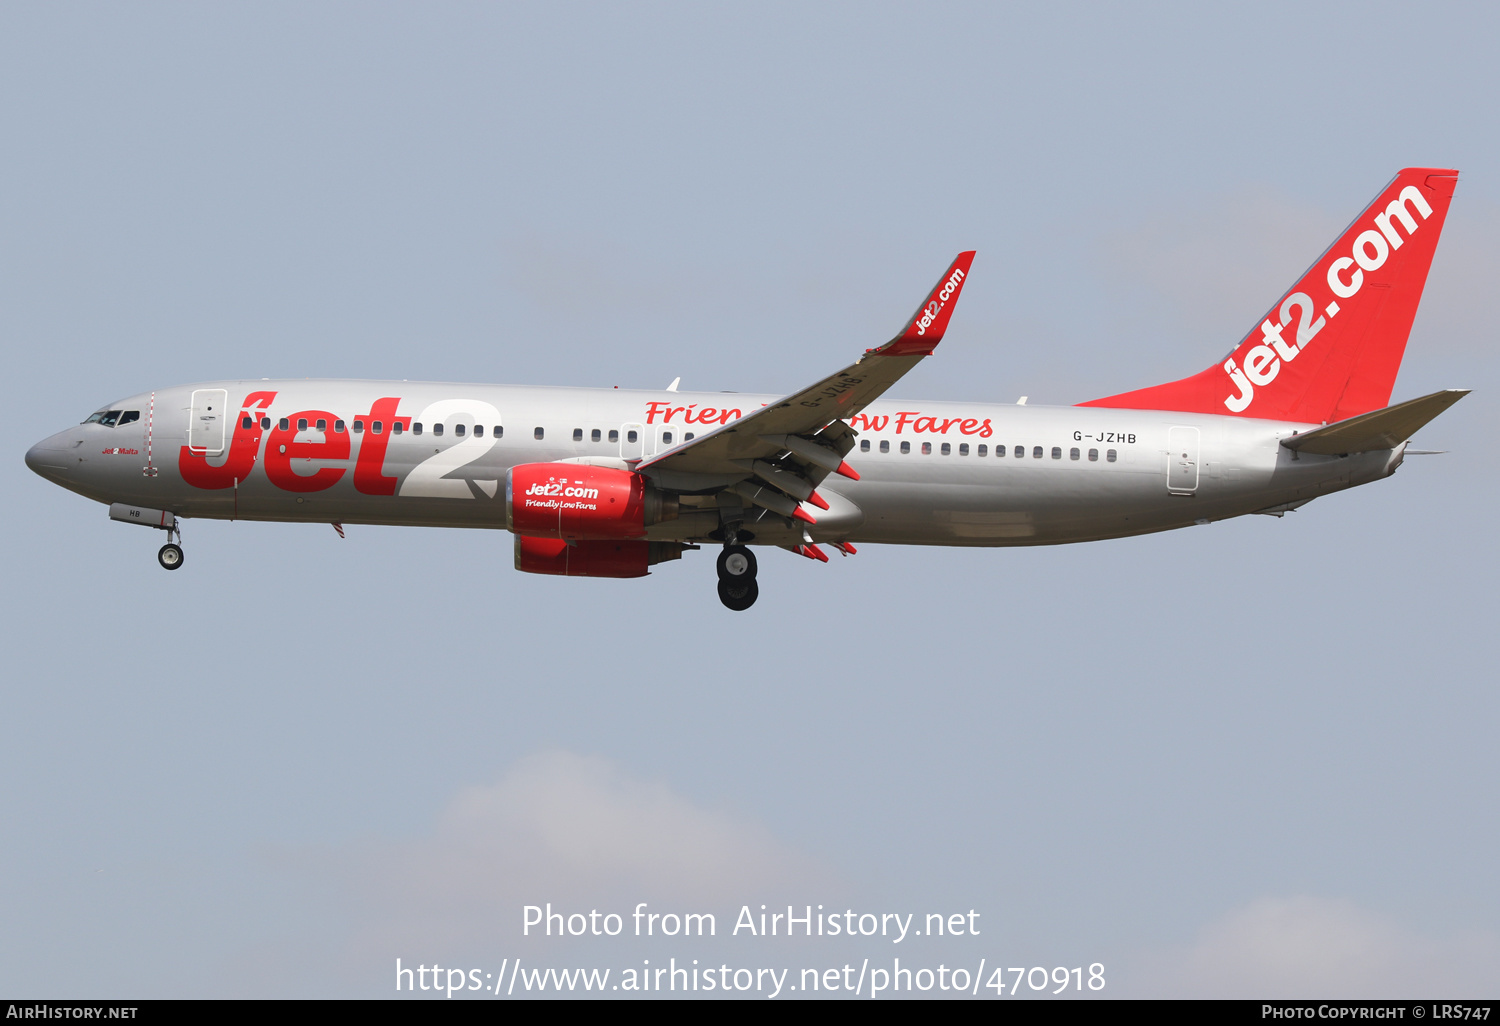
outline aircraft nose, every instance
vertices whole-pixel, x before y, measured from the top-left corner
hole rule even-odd
[[[67,470],[67,454],[58,443],[58,436],[54,436],[32,446],[25,455],[25,461],[28,467],[40,476],[55,482],[61,481]]]

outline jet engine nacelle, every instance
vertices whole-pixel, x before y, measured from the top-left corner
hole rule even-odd
[[[519,536],[515,540],[515,568],[524,572],[551,575],[587,577],[633,578],[647,575],[649,565],[681,557],[682,545],[668,542],[590,540],[567,542],[559,539]]]
[[[664,495],[638,474],[628,470],[571,463],[520,464],[508,471],[506,489],[507,528],[519,536],[568,540],[611,540],[644,538],[646,526],[676,518],[678,511],[677,497]]]

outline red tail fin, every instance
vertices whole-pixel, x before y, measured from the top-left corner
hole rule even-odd
[[[1222,363],[1189,378],[1080,404],[1084,406],[1193,412],[1317,423],[1332,422],[1387,406],[1457,178],[1457,170],[1412,167],[1401,172]]]

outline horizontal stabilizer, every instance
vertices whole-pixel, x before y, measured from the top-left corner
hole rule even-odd
[[[1449,389],[1361,415],[1283,439],[1280,444],[1295,451],[1327,455],[1342,455],[1350,453],[1394,448],[1409,439],[1414,433],[1470,392],[1466,389]]]

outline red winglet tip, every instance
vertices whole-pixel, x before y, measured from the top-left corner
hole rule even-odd
[[[814,490],[809,495],[807,501],[824,510],[829,510],[830,508],[827,502]]]
[[[817,521],[811,515],[807,513],[799,506],[793,511],[793,517],[811,524],[816,525]]]
[[[835,472],[847,478],[857,481],[860,480],[860,475],[851,467],[845,462],[841,462],[840,465]]]
[[[900,335],[881,350],[887,356],[925,356],[931,354],[944,335],[953,310],[974,259],[975,251],[965,251],[958,256]]]

